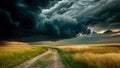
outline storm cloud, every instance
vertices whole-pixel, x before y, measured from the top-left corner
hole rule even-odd
[[[0,37],[13,36],[11,35],[16,36],[38,35],[45,35],[50,37],[63,38],[69,38],[76,37],[78,33],[85,34],[90,34],[92,30],[93,29],[89,29],[89,27],[94,27],[99,26],[100,28],[107,29],[111,29],[111,30],[116,28],[119,29],[119,26],[115,25],[120,23],[120,1],[118,0],[30,0],[32,1],[28,0],[1,0],[0,3],[0,33],[1,31]]]
[[[48,2],[45,0],[40,2],[39,0],[30,0],[32,1],[24,0],[11,0],[13,1],[9,0],[1,0],[0,3],[0,37],[3,38],[1,37],[6,38],[8,38],[12,36],[16,35],[16,33],[20,35],[28,33],[29,32],[33,32],[33,31],[35,27],[37,18],[38,18],[40,13],[41,13],[41,7],[45,7],[45,4],[46,6]],[[25,31],[26,33],[24,33]]]

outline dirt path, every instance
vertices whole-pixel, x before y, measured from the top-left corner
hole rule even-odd
[[[28,61],[24,63],[19,65],[20,66],[13,67],[16,68],[65,68],[63,64],[60,59],[60,57],[57,51],[58,50],[53,49],[49,49],[49,50],[41,55],[38,56],[30,60],[28,60]]]
[[[50,48],[48,51],[42,54],[41,54],[34,58],[25,62],[24,63],[19,65],[13,68],[28,68],[32,65],[36,63],[36,61],[40,59],[42,57],[52,52],[52,50]]]
[[[57,51],[58,50],[54,50],[54,62],[55,60],[54,64],[54,68],[65,68],[63,64],[60,59],[60,57]]]

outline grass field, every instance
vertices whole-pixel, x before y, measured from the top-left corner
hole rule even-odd
[[[99,45],[101,44],[97,45],[86,45],[88,46],[84,45],[82,46],[78,45],[74,46],[76,45],[66,46],[60,46],[54,47],[58,49],[61,56],[61,58],[63,62],[66,66],[68,68],[120,68],[120,45],[118,44],[111,44],[113,45],[109,44],[110,45],[106,44]]]
[[[65,66],[67,68],[120,68],[120,44],[96,44],[80,45],[68,45],[58,46],[60,45],[54,46],[43,46],[45,47],[41,46],[31,46],[28,44],[20,42],[7,42],[7,43],[1,46],[0,47],[0,68],[13,68],[13,67],[22,63],[25,62],[25,61],[37,56],[38,55],[46,51],[47,51],[47,49],[51,47],[51,49],[53,48],[58,50],[59,55],[60,53],[61,60]],[[51,63],[51,59],[49,58],[53,57],[52,54],[47,54],[49,55],[44,56],[42,60],[40,60],[35,64],[38,65],[40,64],[41,67],[46,68],[46,66],[50,64]]]
[[[39,46],[30,46],[29,44],[14,42],[10,42],[12,43],[8,43],[3,46],[0,46],[0,68],[13,68],[13,67],[22,63],[25,62],[25,61],[30,59],[48,50],[47,49],[47,48]]]

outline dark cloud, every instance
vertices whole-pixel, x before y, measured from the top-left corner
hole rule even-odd
[[[41,7],[43,7],[47,6],[48,0],[41,0],[43,1],[35,0],[30,0],[32,1],[26,0],[0,0],[0,37],[7,38],[15,34],[15,33],[19,33],[22,32],[22,31],[21,30],[25,30],[23,32],[25,32],[25,31],[27,32],[23,34],[25,34],[28,32],[33,32],[34,26],[35,28],[36,23],[35,22],[37,18],[38,20],[39,15],[41,12]],[[20,32],[18,31],[20,30]],[[22,34],[18,34],[20,35]],[[18,32],[15,32],[16,31]]]
[[[10,37],[13,33],[14,26],[13,26],[10,15],[7,11],[0,9],[0,39],[3,39],[5,37]]]
[[[115,22],[117,23],[113,23],[108,26],[109,29],[120,29],[120,22]]]
[[[120,22],[120,1],[118,0],[113,0],[109,1],[105,0],[107,1],[105,3],[103,0],[100,1],[99,0],[96,4],[95,6],[95,4],[90,7],[92,8],[85,9],[88,11],[84,11],[83,14],[82,14],[76,18],[82,23],[84,23],[90,27],[96,27],[95,31],[97,29],[103,30],[110,29],[110,28],[113,29],[119,27],[118,25],[117,27],[113,26],[114,23],[119,22]],[[102,3],[102,1],[104,2],[104,3]],[[99,3],[101,2],[101,4]]]
[[[101,0],[99,0],[94,0],[94,2],[97,2]]]
[[[63,37],[69,37],[67,38],[72,37],[76,36],[76,34],[81,33],[85,34],[89,34],[90,32],[89,28],[88,30],[87,27],[84,26],[78,23],[77,20],[69,16],[59,15],[57,15],[52,17],[45,23],[45,27],[46,31],[44,31],[48,33],[47,34],[55,36],[61,37],[65,38]]]
[[[79,0],[11,0],[1,0],[0,3],[0,27],[1,37],[3,36],[1,35],[7,36],[18,35],[22,36],[33,35],[37,34],[38,35],[46,35],[52,38],[54,37],[57,38],[69,38],[74,37],[78,34],[80,33],[85,34],[90,34],[91,32],[92,31],[88,28],[90,27],[99,26],[100,28],[107,29],[109,28],[113,30],[116,25],[118,28],[119,29],[118,23],[117,24],[113,24],[116,22],[120,22],[120,1],[118,0],[85,0],[87,1]]]
[[[5,24],[10,23],[8,24],[13,24],[15,28],[15,31],[18,31],[17,34],[22,35],[26,34],[30,32],[32,33],[43,34],[50,36],[54,36],[60,38],[68,38],[76,36],[76,34],[81,33],[85,34],[89,34],[90,32],[90,31],[87,27],[83,25],[78,23],[77,20],[69,16],[61,15],[57,15],[49,17],[51,18],[46,18],[46,16],[41,14],[41,8],[44,8],[47,4],[50,1],[44,1],[46,0],[42,1],[36,0],[32,1],[24,0],[20,0],[10,1],[9,3],[9,0],[8,1],[8,5],[10,6],[5,7],[6,5],[5,6],[6,1],[0,2],[5,4],[1,4],[1,8],[3,8],[0,10],[5,10],[9,15],[8,17],[10,18],[6,19],[7,21],[8,19],[12,22],[8,22]],[[9,28],[10,27],[6,27],[2,25],[4,24],[0,24],[4,27],[9,29]],[[4,30],[4,29],[5,28],[1,29]],[[12,30],[14,29],[10,29],[11,30]],[[6,30],[5,31],[6,33]],[[24,33],[21,33],[22,32]]]
[[[112,30],[107,30],[102,34],[109,34],[113,33]]]
[[[120,43],[119,39],[120,41],[120,31],[118,31],[114,32],[110,30],[106,30],[105,33],[100,34],[94,33],[92,34],[79,36],[75,38],[67,39],[56,41],[55,44],[62,44],[60,45],[65,44],[101,44],[108,43],[106,44],[115,43]]]
[[[55,42],[55,44],[62,44],[60,45],[65,44],[101,44],[108,43],[106,44],[115,43],[120,43],[119,41],[120,39],[120,34],[119,36],[111,37],[106,37],[106,34],[105,36],[97,35],[96,36],[94,35],[92,36],[87,36],[75,38],[68,39],[62,40]]]

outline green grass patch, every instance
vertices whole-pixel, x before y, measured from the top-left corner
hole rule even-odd
[[[51,53],[43,57],[39,60],[38,60],[36,64],[31,67],[38,67],[45,68],[50,64],[51,64],[53,54]]]
[[[24,47],[24,50],[12,50],[14,49],[10,50],[7,51],[7,50],[0,51],[0,68],[13,68],[13,67],[22,63],[25,62],[25,61],[30,59],[48,50],[46,49],[48,48],[42,47],[40,47],[36,46],[37,47],[33,46],[35,47],[31,47],[30,49],[25,49]],[[20,48],[22,49],[22,47]]]
[[[96,68],[94,66],[90,65],[89,65],[86,63],[80,62],[78,63],[73,60],[75,59],[73,59],[71,54],[69,53],[63,52],[62,50],[58,49],[57,49],[60,55],[61,59],[63,63],[66,67],[67,68]]]

